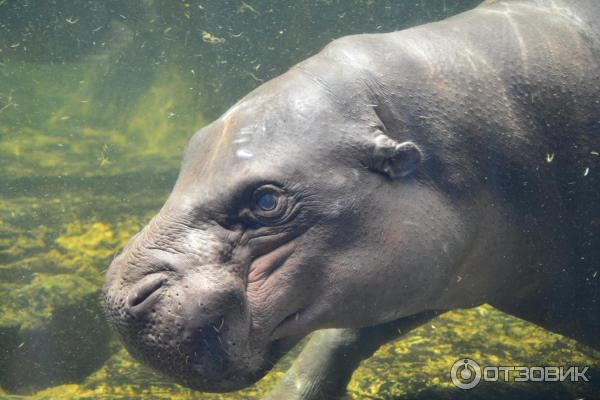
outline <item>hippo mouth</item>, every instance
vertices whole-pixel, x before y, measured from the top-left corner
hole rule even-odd
[[[198,279],[192,274],[181,275],[172,271],[155,271],[140,277],[136,282],[104,287],[104,301],[108,318],[116,329],[127,350],[138,360],[179,383],[194,389],[213,392],[226,392],[240,389],[254,383],[263,377],[285,353],[298,343],[301,338],[291,336],[274,338],[271,334],[278,329],[286,326],[297,318],[298,312],[292,313],[281,321],[273,331],[253,332],[251,318],[248,312],[244,292],[241,287],[234,292],[227,289],[220,294],[211,286],[208,291],[206,286],[212,283],[204,279]]]
[[[304,309],[298,309],[297,311],[293,312],[283,319],[280,323],[275,326],[270,335],[273,341],[276,342],[282,341],[284,342],[298,336],[303,336],[296,334],[299,328],[303,326],[304,322],[301,319],[301,315],[304,311]],[[294,331],[293,335],[289,334]]]

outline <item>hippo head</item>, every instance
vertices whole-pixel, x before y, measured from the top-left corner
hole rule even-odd
[[[231,391],[259,380],[288,349],[313,330],[330,327],[363,327],[410,315],[435,307],[463,254],[465,238],[462,215],[435,185],[428,163],[433,160],[409,129],[389,131],[375,95],[361,77],[367,60],[344,60],[344,43],[340,49],[329,49],[252,92],[217,120],[195,134],[189,142],[175,187],[159,213],[133,238],[109,268],[104,293],[107,314],[129,351],[138,359],[183,385],[207,391]]]

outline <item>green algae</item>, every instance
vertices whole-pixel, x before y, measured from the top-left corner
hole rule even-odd
[[[487,305],[473,309],[450,312],[417,329],[405,338],[384,346],[355,373],[349,389],[352,399],[373,398],[379,399],[400,398],[419,398],[450,399],[459,396],[467,398],[486,398],[507,396],[511,398],[572,398],[588,396],[598,390],[598,383],[541,383],[497,382],[483,383],[470,391],[463,391],[454,387],[450,379],[450,370],[455,361],[465,357],[473,359],[483,366],[553,366],[570,365],[589,366],[597,369],[600,365],[599,360],[600,353],[559,335],[551,333],[528,322],[506,315]]]
[[[9,306],[1,308],[3,324],[19,324],[20,329],[27,330],[41,328],[54,312],[58,308],[77,303],[83,295],[90,293],[95,294],[97,287],[84,278],[67,274],[36,274],[29,284],[2,292],[4,304]]]
[[[20,228],[4,219],[0,220],[0,233],[3,238],[0,242],[0,294],[3,300],[0,304],[0,326],[18,324],[23,328],[39,326],[52,315],[53,308],[66,304],[74,304],[79,297],[97,296],[103,280],[103,271],[110,262],[115,253],[141,226],[140,218],[126,217],[112,221],[110,224],[90,219],[86,224],[80,220],[69,221],[61,228],[52,229],[46,225],[41,225],[35,228]],[[17,203],[10,207],[5,200],[2,205],[13,210],[10,215],[17,218],[19,210]],[[45,210],[62,207],[60,203],[41,206]]]

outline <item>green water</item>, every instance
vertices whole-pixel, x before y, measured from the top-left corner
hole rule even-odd
[[[117,250],[160,208],[174,182],[184,144],[191,134],[216,117],[247,92],[315,52],[332,39],[351,33],[391,31],[450,15],[478,4],[477,0],[427,0],[381,1],[369,0],[229,1],[121,0],[103,1],[67,0],[59,1],[0,0],[0,396],[6,398],[225,398],[236,399],[259,398],[277,381],[290,361],[290,356],[258,385],[232,395],[205,395],[174,385],[130,359],[104,322],[97,300],[104,272]],[[576,343],[500,313],[488,307],[447,314],[381,350],[355,373],[349,389],[350,399],[451,398],[458,394],[472,398],[593,398],[600,390],[600,379],[586,384],[488,384],[460,394],[449,380],[450,367],[457,358],[469,356],[488,365],[588,365],[600,371],[600,354]]]

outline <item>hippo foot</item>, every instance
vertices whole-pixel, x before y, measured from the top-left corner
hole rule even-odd
[[[266,398],[266,400],[285,400],[342,399],[346,391],[346,387],[357,365],[363,359],[360,340],[361,330],[343,329],[328,329],[314,333],[300,355],[286,374],[282,380]]]
[[[309,341],[282,380],[264,400],[287,400],[340,399],[345,398],[346,388],[355,370],[361,361],[369,357],[382,345],[401,336],[416,327],[425,323],[440,313],[436,312],[426,312],[375,326],[358,329],[328,329],[314,332]]]

